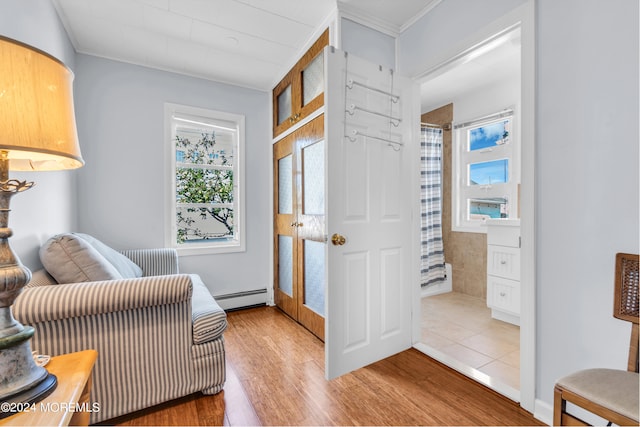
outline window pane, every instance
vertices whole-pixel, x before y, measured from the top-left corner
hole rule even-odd
[[[510,139],[510,120],[505,120],[499,122],[493,123],[470,129],[469,132],[469,145],[468,150],[471,151],[494,147],[508,143]]]
[[[282,123],[291,116],[292,112],[291,86],[290,85],[277,97],[278,109],[278,124]]]
[[[304,240],[304,257],[305,261],[304,266],[304,304],[309,308],[320,315],[324,316],[325,300],[325,243],[307,240]]]
[[[293,198],[292,169],[292,155],[289,155],[278,160],[278,212],[281,214],[292,214],[293,210],[293,203],[292,196]]]
[[[176,170],[176,202],[180,203],[233,204],[233,170],[227,170],[177,167]]]
[[[217,170],[193,168],[176,168],[176,208],[177,242],[181,243],[233,237],[234,232],[233,209],[233,172],[229,170]],[[208,206],[184,206],[184,204],[202,205],[203,204]]]
[[[304,214],[311,215],[325,215],[324,180],[325,167],[324,158],[324,141],[322,140],[303,149],[303,167],[304,207],[303,205]]]
[[[233,166],[234,160],[234,148],[236,144],[236,132],[219,130],[213,131],[209,129],[196,127],[178,126],[176,129],[175,141],[176,145],[176,163],[183,163],[201,165]]]
[[[483,185],[503,183],[508,183],[508,170],[509,164],[508,159],[502,159],[493,161],[470,164],[468,176],[469,178],[468,185]]]
[[[292,292],[293,288],[293,238],[289,236],[278,235],[278,286],[280,290],[290,296],[293,296]]]
[[[321,52],[302,72],[303,96],[303,106],[307,104],[323,92],[324,88],[324,57]]]
[[[506,198],[473,198],[467,200],[468,211],[468,220],[475,220],[493,218],[508,218],[508,204]]]
[[[227,240],[233,237],[233,209],[217,207],[182,207],[178,206],[176,210],[177,238],[177,243],[194,242],[200,242],[210,240]]]

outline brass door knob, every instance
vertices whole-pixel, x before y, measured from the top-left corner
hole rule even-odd
[[[336,233],[337,234],[333,234],[331,240],[332,244],[336,246],[341,246],[345,244],[347,242],[346,241],[345,237],[341,235]]]

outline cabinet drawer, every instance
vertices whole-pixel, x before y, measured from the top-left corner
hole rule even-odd
[[[514,280],[520,280],[520,249],[508,247],[489,245],[487,252],[487,274]]]
[[[501,310],[516,315],[520,315],[520,282],[516,281],[492,276],[488,276],[487,297],[487,305],[492,308]]]
[[[490,223],[487,227],[487,245],[497,245],[513,247],[520,247],[520,227],[491,225]]]

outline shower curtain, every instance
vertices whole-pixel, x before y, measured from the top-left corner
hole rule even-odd
[[[446,276],[441,224],[442,210],[442,172],[441,168],[442,158],[442,130],[423,126],[421,130],[421,287],[444,281]]]

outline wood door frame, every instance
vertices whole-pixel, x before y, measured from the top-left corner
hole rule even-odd
[[[418,82],[422,82],[459,60],[483,47],[486,42],[507,29],[519,27],[521,31],[521,188],[520,198],[522,247],[521,252],[521,277],[520,390],[517,396],[507,396],[519,402],[521,407],[532,413],[536,412],[535,330],[536,320],[535,311],[536,285],[535,270],[535,89],[535,0],[528,1],[475,33],[424,70],[412,77]],[[420,342],[420,316],[414,316],[414,347],[436,358],[438,352]],[[415,290],[414,311],[420,314],[420,289]],[[485,385],[507,395],[510,391],[497,389],[489,380]],[[451,365],[453,368],[464,371],[464,367]],[[468,372],[463,372],[467,375],[473,375]]]

